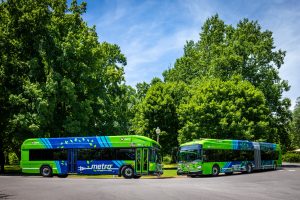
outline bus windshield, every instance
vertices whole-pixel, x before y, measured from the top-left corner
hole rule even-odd
[[[179,155],[179,162],[189,162],[198,161],[202,160],[201,153],[201,149],[200,145],[190,145],[188,146],[184,146],[180,148]]]
[[[153,148],[151,152],[150,150],[150,162],[155,162],[160,164],[162,161],[161,151],[160,150],[155,148],[154,150]]]

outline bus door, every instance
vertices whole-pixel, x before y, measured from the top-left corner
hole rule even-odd
[[[146,174],[148,173],[149,165],[149,159],[148,161],[149,153],[149,149],[147,148],[137,148],[136,151],[136,165],[135,169],[137,174]]]
[[[261,169],[261,157],[260,146],[258,142],[253,142],[254,148],[254,157],[255,169]]]
[[[68,172],[71,173],[77,173],[77,155],[78,153],[77,149],[68,149]]]

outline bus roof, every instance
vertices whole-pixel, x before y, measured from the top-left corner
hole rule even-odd
[[[107,148],[112,147],[110,148],[117,147],[149,147],[154,146],[161,147],[157,142],[149,138],[144,136],[134,135],[122,135],[118,136],[100,136],[78,137],[72,137],[50,138],[34,138],[25,140],[22,145],[21,149],[34,149],[67,148]]]

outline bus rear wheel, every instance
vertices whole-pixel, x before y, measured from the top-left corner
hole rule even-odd
[[[249,173],[247,174],[252,173],[253,169],[251,164],[249,162],[246,167],[246,173]]]
[[[134,173],[133,168],[129,166],[125,166],[122,171],[122,174],[125,179],[130,179],[134,177]]]
[[[220,169],[218,165],[214,165],[212,168],[212,176],[218,176],[220,172]]]
[[[40,168],[40,172],[43,177],[52,177],[52,168],[50,166],[46,165],[45,165]]]

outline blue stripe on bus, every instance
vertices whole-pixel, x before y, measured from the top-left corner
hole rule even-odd
[[[109,147],[109,146],[106,141],[105,136],[102,136],[101,138],[105,147]]]
[[[117,161],[116,161],[112,161],[119,169],[120,165]]]
[[[50,149],[51,148],[52,150],[52,146],[48,139],[46,138],[45,140],[47,143]]]
[[[44,141],[43,138],[41,138],[39,139],[41,143],[45,146],[46,146],[47,149],[47,146]]]
[[[104,139],[108,147],[111,147],[109,140],[107,136],[104,136]]]
[[[47,142],[45,138],[41,138],[42,143],[46,146],[47,149],[51,148],[50,147]]]
[[[103,142],[101,141],[101,137],[96,137],[98,142],[101,148],[102,146],[103,148]]]
[[[57,169],[58,173],[60,174],[61,173],[61,169],[59,161],[55,161],[55,162]]]
[[[116,162],[118,162],[119,166],[122,166],[123,162],[122,164],[122,161],[117,160]]]
[[[233,140],[233,149],[236,150],[238,149],[238,140]]]

